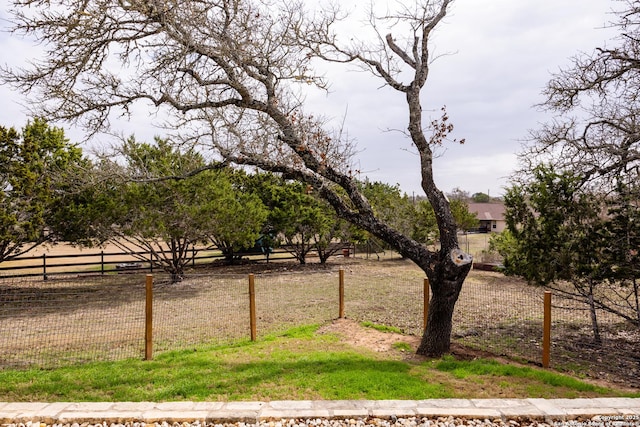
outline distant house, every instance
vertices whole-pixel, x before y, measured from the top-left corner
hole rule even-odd
[[[505,208],[504,203],[468,203],[469,212],[476,214],[479,221],[479,226],[478,231],[486,233],[493,232],[502,232],[506,228],[505,213]]]

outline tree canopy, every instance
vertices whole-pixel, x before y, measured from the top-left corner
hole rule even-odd
[[[632,208],[630,213],[628,204],[620,205],[619,201],[586,191],[583,186],[583,177],[567,171],[559,172],[548,166],[541,165],[534,170],[532,180],[526,184],[511,187],[505,195],[506,215],[508,231],[492,239],[492,244],[504,258],[505,273],[523,277],[533,284],[546,286],[559,295],[580,301],[590,309],[595,342],[601,343],[596,308],[615,314],[640,327],[640,311],[637,279],[638,263],[637,250],[638,232],[628,226],[638,219],[638,208]]]
[[[82,157],[82,151],[67,140],[62,129],[50,126],[45,120],[36,118],[24,126],[20,133],[13,128],[0,127],[0,172],[1,188],[0,195],[0,262],[14,258],[25,253],[40,244],[55,237],[55,229],[45,229],[60,207],[59,190],[73,174],[73,170],[83,167],[86,162]]]
[[[165,139],[157,138],[153,144],[137,142],[132,136],[122,145],[119,156],[96,163],[75,186],[75,191],[64,194],[64,205],[59,212],[59,228],[64,228],[63,238],[74,243],[93,245],[109,241],[134,256],[140,251],[150,253],[153,265],[172,274],[173,280],[179,280],[185,268],[195,256],[194,244],[209,245],[213,243],[229,258],[242,248],[252,246],[259,235],[267,214],[265,207],[256,195],[234,187],[231,170],[223,167],[214,170],[206,168],[203,156],[192,150],[182,151]],[[197,175],[191,172],[202,169]]]
[[[127,182],[120,189],[127,210],[125,214],[114,219],[116,237],[154,253],[154,260],[173,275],[180,275],[194,255],[193,248],[194,243],[208,244],[211,240],[229,256],[244,247],[251,246],[257,238],[266,216],[266,209],[255,195],[236,191],[233,187],[227,170],[204,170],[197,174],[189,175],[193,171],[203,168],[205,162],[200,154],[191,150],[183,151],[163,139],[157,138],[155,144],[139,143],[131,139],[124,145],[123,154],[126,161],[123,176],[138,177],[136,181]]]

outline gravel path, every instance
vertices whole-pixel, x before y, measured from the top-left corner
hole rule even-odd
[[[567,423],[556,423],[550,424],[532,420],[522,421],[496,419],[492,420],[469,419],[451,417],[423,418],[412,417],[406,418],[400,418],[392,417],[388,419],[378,418],[356,419],[285,419],[278,421],[274,421],[255,423],[247,423],[243,422],[218,424],[214,423],[205,423],[198,421],[177,423],[160,422],[152,423],[136,422],[114,423],[64,423],[48,424],[37,422],[3,424],[2,427],[448,427],[461,426],[484,427],[558,427],[562,425],[576,427],[577,422]],[[591,422],[582,424],[586,426],[597,427],[601,423]],[[606,427],[603,422],[602,427]]]

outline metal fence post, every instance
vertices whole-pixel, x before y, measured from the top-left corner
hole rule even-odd
[[[153,356],[153,328],[152,324],[153,318],[153,275],[149,274],[146,275],[145,298],[145,360],[152,360]]]
[[[256,341],[257,336],[256,313],[255,288],[254,278],[254,274],[249,274],[249,300],[250,306],[249,304],[250,314],[250,327],[251,341]]]
[[[549,368],[550,364],[551,331],[551,301],[552,293],[549,291],[544,291],[544,310],[543,333],[543,343],[542,364],[544,368]]]

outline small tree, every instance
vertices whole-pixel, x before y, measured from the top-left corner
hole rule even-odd
[[[377,182],[365,181],[362,185],[362,192],[372,206],[376,216],[386,223],[405,235],[413,237],[414,231],[418,220],[415,206],[406,194],[402,192],[398,184],[392,185],[381,182]],[[387,243],[379,242],[381,246],[388,248],[391,246]]]
[[[331,256],[339,252],[343,249],[345,244],[351,244],[354,237],[354,235],[359,235],[358,231],[354,232],[353,226],[341,219],[334,216],[331,221],[327,230],[324,234],[318,235],[314,238],[315,242],[315,247],[321,264],[325,264]]]
[[[343,248],[338,243],[348,242],[353,235],[353,227],[337,217],[334,210],[323,200],[314,195],[311,187],[297,182],[288,181],[272,173],[258,173],[243,177],[244,183],[243,190],[255,193],[268,208],[269,213],[263,229],[263,235],[275,245],[285,244],[285,249],[289,251],[301,264],[305,264],[308,253],[315,249],[318,253],[320,263],[324,264],[330,256]]]
[[[436,242],[438,238],[438,232],[437,221],[434,210],[428,200],[420,200],[416,205],[416,220],[413,227],[412,237],[417,241],[425,245],[430,245]]]
[[[605,204],[607,211],[606,220],[598,231],[599,240],[603,249],[598,253],[604,270],[603,274],[609,283],[609,289],[601,295],[602,305],[606,309],[631,322],[640,328],[640,286],[638,282],[640,275],[640,195],[639,186],[635,183],[627,185],[620,183],[617,190],[618,197],[605,199]]]
[[[123,190],[125,183],[121,181],[122,170],[120,166],[110,161],[87,161],[85,167],[77,170],[59,185],[58,205],[47,223],[57,240],[80,246],[91,247],[103,244],[114,236],[113,226],[120,218],[125,216],[128,210],[123,197]]]
[[[477,192],[479,193],[475,193],[471,196],[471,200],[476,203],[488,203],[492,200],[491,199],[489,195],[481,192]]]
[[[53,217],[62,206],[59,198],[61,189],[74,168],[83,168],[87,162],[83,159],[81,150],[70,144],[61,128],[51,127],[44,119],[35,119],[25,126],[20,134],[13,128],[0,127],[0,262],[12,259],[55,237],[55,231],[50,227],[47,233],[47,225],[51,225]]]
[[[468,203],[461,201],[455,200],[451,202],[452,215],[453,214],[458,229],[462,231],[466,234],[470,230],[479,226],[479,221],[476,214],[469,211]]]
[[[262,196],[263,203],[268,206],[267,229],[275,235],[276,241],[280,244],[296,258],[300,264],[305,264],[307,255],[314,249],[318,240],[329,232],[335,214],[324,209],[322,204],[311,195],[307,193],[306,185],[273,177],[266,179],[259,178],[261,188],[259,192]]]
[[[133,253],[142,250],[150,253],[154,264],[170,274],[173,282],[181,280],[185,268],[192,260],[195,254],[193,249],[194,243],[206,241],[206,232],[210,230],[210,214],[214,208],[215,199],[211,194],[217,194],[217,184],[209,172],[189,179],[176,180],[164,177],[182,176],[187,172],[202,166],[204,161],[197,153],[191,152],[184,153],[174,148],[165,140],[156,137],[155,144],[139,143],[132,137],[121,148],[124,161],[120,177],[134,177],[135,180],[121,183],[116,197],[126,209],[116,211],[114,217],[109,218],[114,236],[109,240],[124,250]],[[112,164],[111,169],[118,168]]]
[[[526,184],[509,188],[505,196],[506,216],[509,233],[494,243],[500,250],[507,273],[522,276],[532,284],[543,285],[562,295],[585,303],[590,309],[594,339],[597,344],[601,344],[596,308],[600,307],[599,294],[605,277],[601,256],[606,244],[599,235],[603,222],[600,216],[599,203],[592,195],[581,191],[581,178],[568,172],[559,173],[545,166],[539,166],[534,171],[534,179]],[[571,287],[565,286],[566,281]]]
[[[252,247],[261,236],[261,232],[264,228],[268,217],[268,211],[258,195],[242,186],[244,173],[226,170],[218,172],[214,184],[216,188],[215,194],[211,194],[213,205],[209,213],[211,222],[207,236],[224,255],[227,262],[233,262],[237,254],[242,252],[247,248]],[[269,250],[269,245],[265,242],[262,250]],[[211,185],[205,181],[204,185]]]

